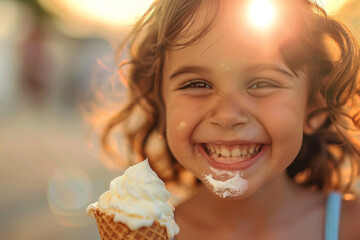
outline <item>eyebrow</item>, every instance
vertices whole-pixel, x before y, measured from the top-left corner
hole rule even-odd
[[[265,70],[272,70],[285,75],[289,77],[294,78],[297,76],[293,71],[284,69],[284,68],[278,65],[274,64],[256,64],[258,65],[250,66],[245,68],[246,70],[256,72],[256,71]]]
[[[199,74],[209,74],[210,72],[207,68],[199,66],[187,65],[183,65],[185,66],[182,66],[177,69],[170,75],[169,79],[172,79],[180,75],[192,73]]]
[[[262,70],[272,70],[292,78],[295,78],[297,75],[290,70],[289,71],[278,65],[274,64],[258,64],[250,66],[244,68],[245,71],[254,72]],[[180,75],[192,73],[199,74],[209,74],[210,72],[207,68],[200,66],[188,65],[184,65],[175,70],[170,76],[169,79],[172,79]]]

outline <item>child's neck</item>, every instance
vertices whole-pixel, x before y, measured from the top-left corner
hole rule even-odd
[[[288,239],[288,236],[298,236],[293,239],[321,239],[324,211],[325,198],[322,194],[305,189],[298,186],[290,180],[284,175],[278,177],[271,182],[264,186],[253,195],[247,199],[239,200],[232,200],[222,199],[216,196],[205,187],[202,187],[197,194],[176,208],[175,215],[181,229],[179,239],[239,239],[240,234],[243,239]],[[305,231],[310,238],[302,238]]]

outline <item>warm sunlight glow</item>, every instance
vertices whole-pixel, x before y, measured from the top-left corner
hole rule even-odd
[[[272,25],[275,19],[276,14],[276,10],[275,6],[271,1],[267,0],[252,0],[249,5],[247,15],[252,25],[253,25],[258,28],[265,28],[270,26]]]
[[[314,1],[324,8],[329,15],[336,15],[339,10],[341,10],[341,9],[345,4],[349,2],[349,0],[320,0],[322,1],[316,0],[318,1]]]
[[[114,35],[114,30],[129,30],[135,20],[141,16],[151,4],[153,0],[36,0],[46,9],[57,17],[53,19],[59,27],[66,32],[74,36],[87,36],[96,33],[108,35]],[[277,0],[247,0],[249,3],[246,15],[247,21],[252,28],[256,29],[267,30],[276,25],[274,21],[278,21],[281,13],[280,6],[276,5]],[[311,0],[317,2],[326,9],[328,13],[332,14],[341,8],[348,0]]]
[[[135,18],[140,16],[146,9],[149,5],[150,1],[142,0],[120,1],[122,0],[101,0],[103,1],[95,0],[76,0],[78,1],[70,0],[62,0],[64,4],[70,7],[79,14],[83,14],[88,16],[89,18],[93,18],[108,22],[116,25],[123,24],[125,25],[133,23]]]
[[[152,0],[73,0],[37,0],[41,5],[50,12],[58,16],[61,21],[66,23],[66,28],[73,28],[77,31],[82,31],[82,29],[93,28],[97,29],[97,31],[102,30],[112,31],[112,29],[128,29],[146,10],[151,4]]]

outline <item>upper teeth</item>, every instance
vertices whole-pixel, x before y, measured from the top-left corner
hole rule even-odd
[[[230,145],[216,144],[212,144],[208,143],[206,146],[208,152],[214,154],[220,155],[224,157],[237,157],[249,155],[253,155],[258,153],[262,145],[258,144]]]

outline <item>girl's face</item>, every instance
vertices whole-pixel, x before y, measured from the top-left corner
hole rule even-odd
[[[168,144],[173,155],[183,166],[194,174],[219,195],[246,198],[274,178],[283,174],[285,169],[295,158],[301,146],[306,115],[307,97],[307,80],[302,72],[294,74],[286,65],[277,51],[268,51],[264,55],[255,48],[247,47],[233,37],[232,31],[224,30],[220,21],[207,35],[195,44],[179,50],[171,50],[167,51],[164,64],[162,92],[166,110],[166,131]],[[226,183],[242,185],[238,192],[233,186],[229,187],[230,193],[224,194]],[[235,176],[240,177],[242,181],[230,181]]]

